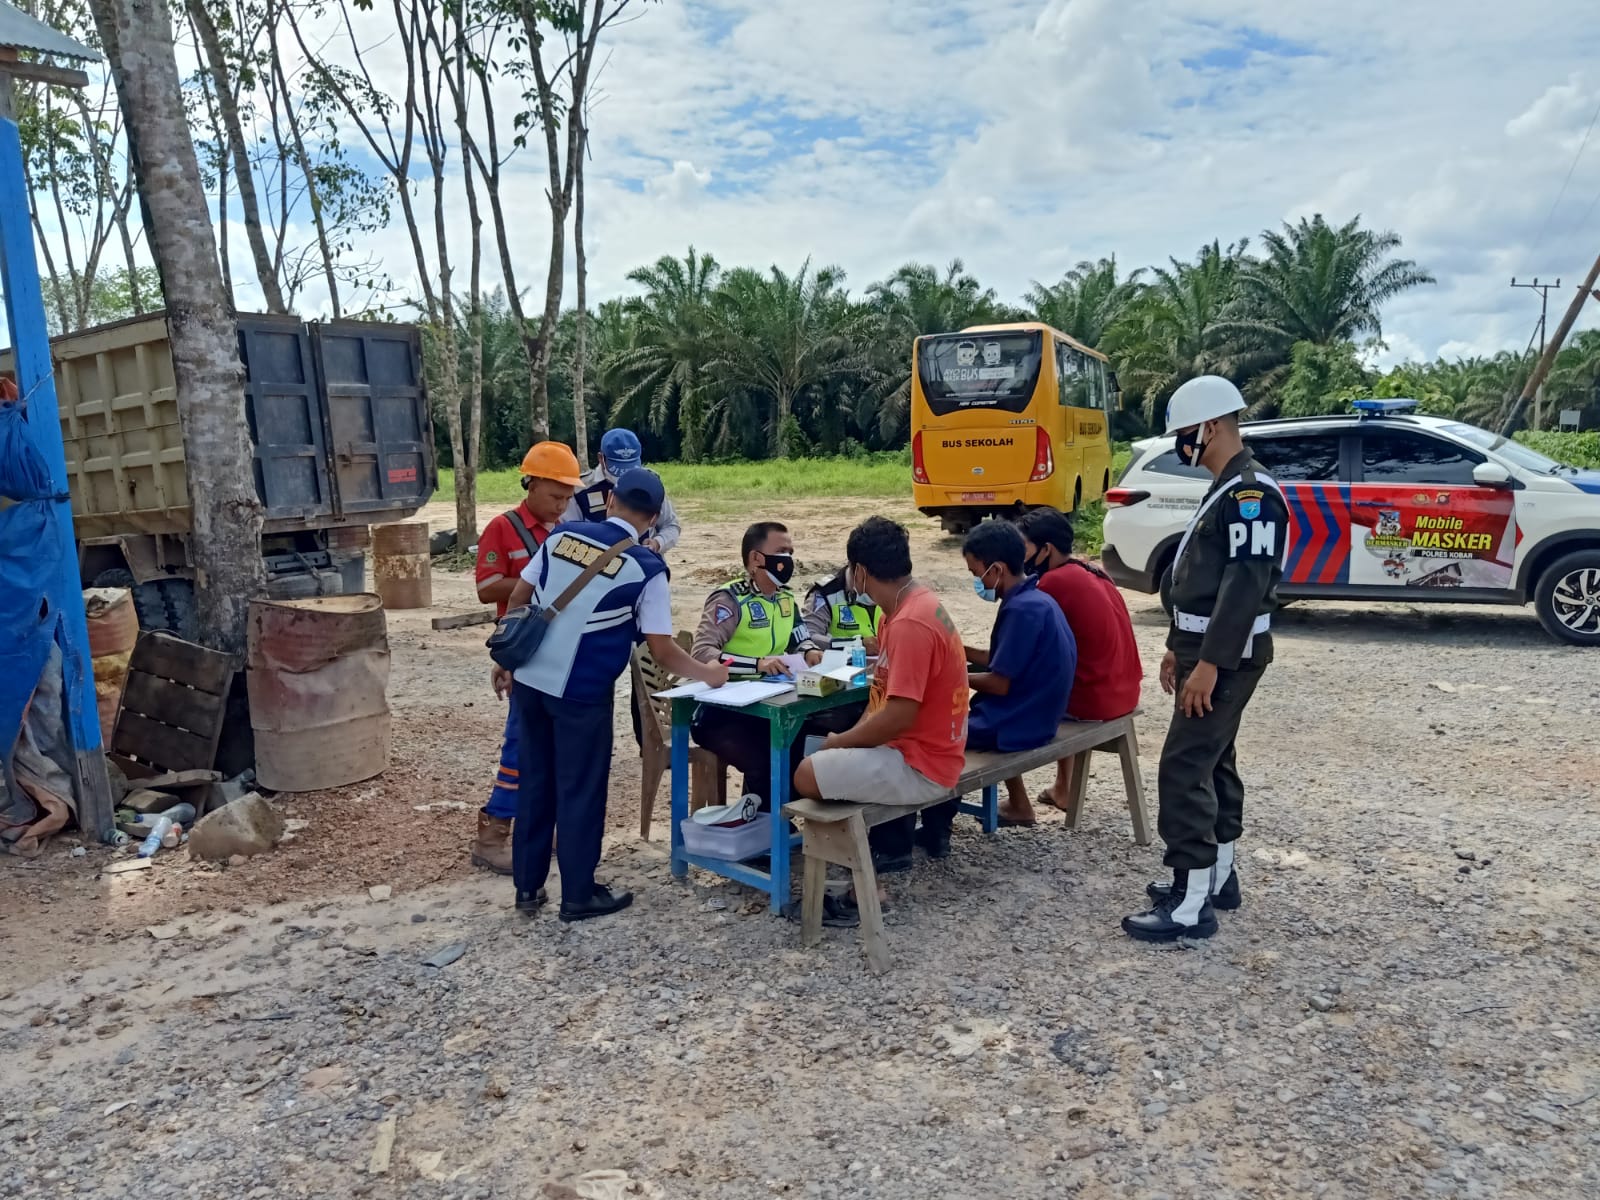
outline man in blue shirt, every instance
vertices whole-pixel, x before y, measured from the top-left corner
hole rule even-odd
[[[969,715],[968,749],[1008,752],[1031,750],[1052,740],[1066,714],[1077,663],[1076,642],[1058,604],[1038,588],[1036,578],[1025,574],[1025,545],[1021,533],[1010,523],[990,520],[975,527],[967,537],[962,550],[979,597],[1000,603],[988,650],[966,648],[974,695]],[[1033,819],[1008,818],[1007,808],[1027,799],[1019,778],[1007,782],[1012,794],[1000,811],[1000,825],[1034,825]]]
[[[696,662],[674,640],[666,568],[659,555],[639,542],[658,519],[665,495],[655,473],[636,468],[621,475],[607,497],[605,519],[568,522],[557,527],[527,562],[508,602],[513,609],[530,602],[547,609],[603,554],[621,548],[555,616],[534,655],[512,673],[496,666],[492,681],[498,694],[515,689],[514,711],[520,723],[520,778],[512,851],[517,909],[531,914],[546,902],[545,884],[553,848],[562,874],[561,921],[578,921],[617,912],[632,903],[631,892],[613,892],[593,879],[601,851],[612,750],[612,705],[616,678],[627,668],[635,643],[646,640],[658,662],[672,672],[718,687],[727,681],[727,666]]]

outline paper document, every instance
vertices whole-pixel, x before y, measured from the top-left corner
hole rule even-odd
[[[826,673],[849,665],[849,651],[840,649],[824,651],[821,661],[815,669],[821,672]]]
[[[752,681],[730,683],[720,688],[703,690],[694,697],[701,702],[730,707],[744,707],[794,691],[796,686],[792,683]]]
[[[711,690],[710,685],[699,681],[694,681],[654,694],[654,698],[665,699],[687,698]]]

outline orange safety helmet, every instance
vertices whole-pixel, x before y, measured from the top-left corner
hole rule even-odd
[[[543,441],[531,447],[522,461],[521,474],[525,477],[545,478],[576,488],[582,486],[580,465],[573,451],[565,444],[553,441]]]

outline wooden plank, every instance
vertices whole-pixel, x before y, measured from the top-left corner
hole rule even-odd
[[[827,863],[819,857],[807,854],[805,860],[802,899],[802,944],[806,949],[820,944],[824,909]]]
[[[493,610],[485,609],[476,612],[433,618],[429,624],[434,631],[450,630],[495,623],[497,619]]]
[[[204,692],[226,696],[236,667],[231,656],[185,641],[163,632],[141,633],[130,663],[130,669],[177,681]]]
[[[122,700],[122,711],[137,713],[156,721],[207,737],[219,723],[226,701],[226,697],[194,689],[177,682],[138,671],[129,671]]]
[[[165,769],[184,769],[197,768],[210,763],[214,757],[216,739],[159,723],[137,713],[124,710],[119,717],[114,744],[115,751]]]

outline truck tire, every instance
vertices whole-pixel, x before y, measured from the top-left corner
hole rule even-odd
[[[1592,647],[1600,646],[1600,549],[1587,549],[1565,555],[1546,568],[1539,578],[1534,595],[1535,610],[1546,631],[1559,640],[1575,645]]]
[[[130,589],[141,629],[149,631],[165,630],[187,640],[194,640],[197,633],[197,618],[192,583],[185,579],[165,579],[136,584],[129,570],[117,568],[101,572],[91,583],[96,587],[121,587]]]

